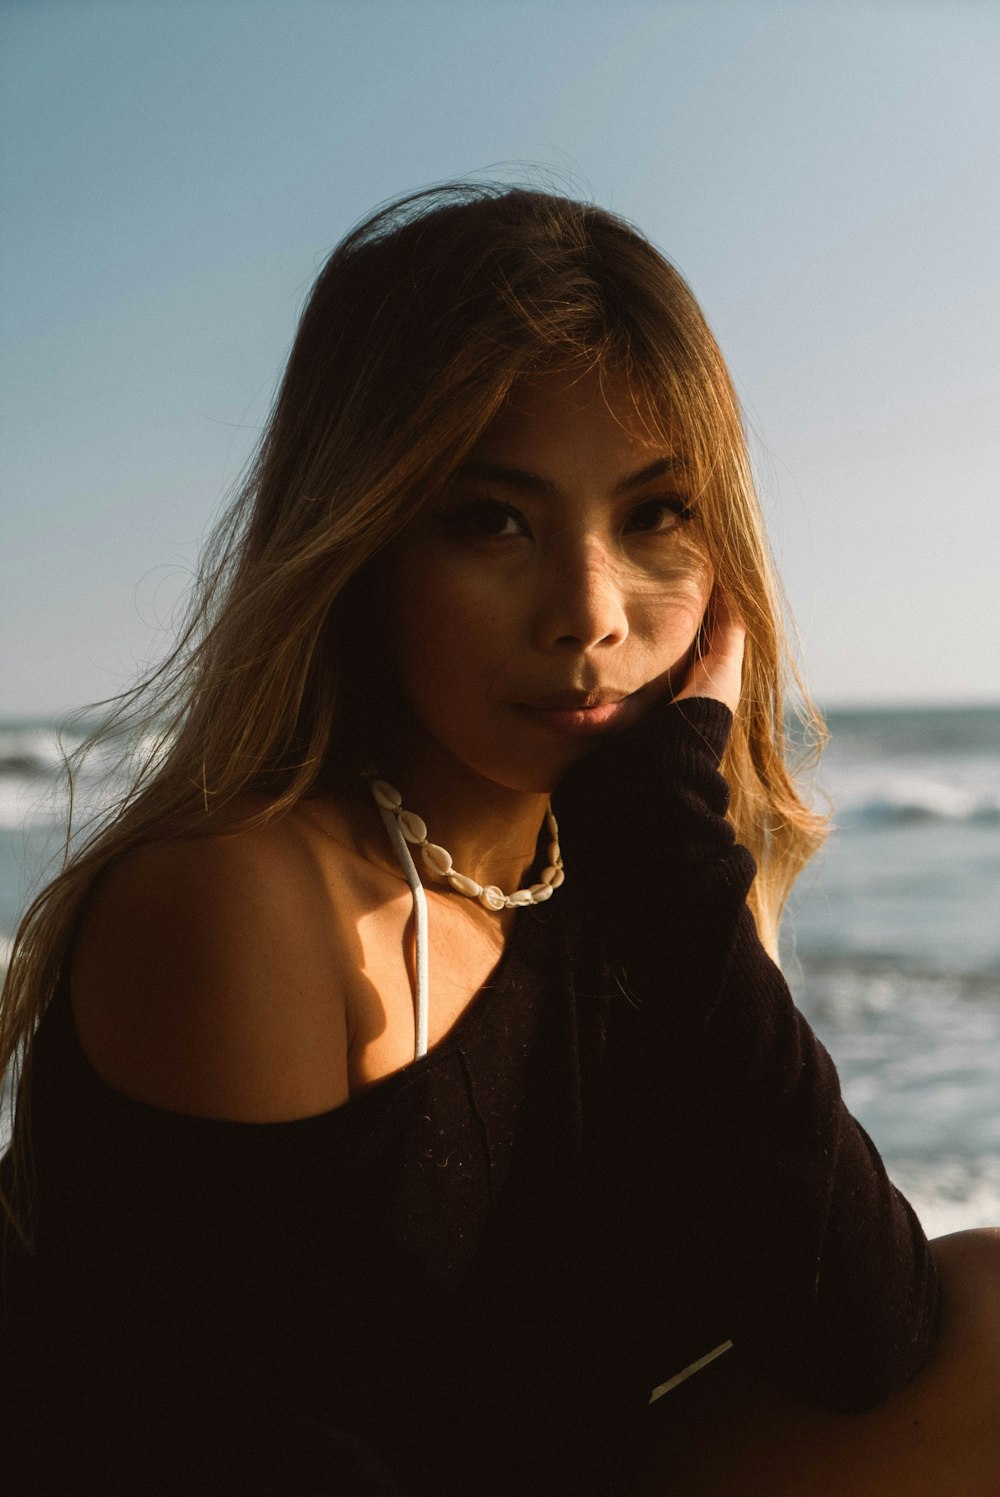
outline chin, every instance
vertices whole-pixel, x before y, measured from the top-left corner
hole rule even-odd
[[[525,794],[551,795],[570,768],[586,756],[591,746],[580,745],[560,758],[558,763],[540,764],[536,762],[518,769],[497,767],[488,777],[510,790]]]
[[[536,769],[519,772],[499,767],[492,767],[477,771],[482,778],[513,793],[537,795],[551,795],[569,766],[565,765],[558,772],[544,773]]]

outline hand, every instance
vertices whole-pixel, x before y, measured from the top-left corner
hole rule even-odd
[[[635,876],[609,878],[608,871],[620,868],[628,860],[652,879],[649,887],[671,891],[670,898],[683,906],[693,865],[689,857],[675,858],[674,839],[686,842],[690,856],[704,857],[706,846],[731,852],[734,834],[724,821],[730,792],[718,771],[740,698],[746,629],[743,620],[718,584],[710,597],[698,649],[676,673],[682,683],[677,694],[663,693],[638,720],[620,732],[605,735],[565,773],[552,797],[559,823],[561,845],[586,917],[596,930],[624,932],[621,948],[627,966],[629,943],[644,920],[657,927],[659,941],[665,932],[665,904],[637,898]],[[739,881],[745,871],[747,887],[752,876],[752,859],[741,849],[751,871],[739,870],[732,888],[745,889]],[[706,826],[713,828],[711,844],[704,841]],[[718,703],[728,710],[719,714],[709,704]],[[703,699],[705,706],[696,709],[694,698]],[[691,700],[688,710],[678,704]]]
[[[720,586],[716,584],[711,597],[706,617],[705,641],[701,651],[693,657],[684,686],[672,700],[705,697],[720,701],[735,713],[740,696],[746,627]]]

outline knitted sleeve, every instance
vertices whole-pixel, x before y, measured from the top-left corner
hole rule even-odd
[[[938,1285],[929,1246],[911,1208],[889,1181],[876,1149],[844,1105],[834,1064],[794,1004],[782,974],[762,948],[746,899],[756,868],[726,819],[729,792],[718,766],[732,720],[727,708],[709,699],[690,699],[658,709],[635,730],[607,742],[569,773],[556,796],[564,856],[591,941],[585,960],[591,971],[602,962],[620,996],[614,1022],[625,1036],[629,1127],[665,1244],[687,1237],[687,1264],[727,1305],[734,1343],[773,1380],[835,1408],[862,1411],[904,1386],[929,1354],[937,1325]],[[684,1256],[672,1247],[671,1274],[683,1273]]]

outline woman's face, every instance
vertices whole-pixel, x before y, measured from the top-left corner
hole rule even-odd
[[[695,521],[687,516],[689,490],[682,466],[670,451],[641,434],[627,386],[607,376],[556,371],[524,379],[449,486],[428,504],[390,550],[387,576],[389,646],[418,731],[467,768],[498,784],[522,791],[552,791],[564,771],[605,733],[614,733],[637,719],[653,701],[678,689],[712,589],[712,574]]]

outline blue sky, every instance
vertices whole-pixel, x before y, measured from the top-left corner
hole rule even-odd
[[[0,228],[3,538],[0,716],[55,713],[122,689],[137,665],[160,651],[203,535],[260,429],[308,287],[332,243],[379,200],[464,173],[516,178],[540,166],[567,189],[625,213],[649,233],[693,285],[728,357],[748,416],[773,542],[801,637],[806,676],[821,703],[1000,701],[1000,7],[990,4],[638,4],[621,1],[328,0],[0,3]]]

